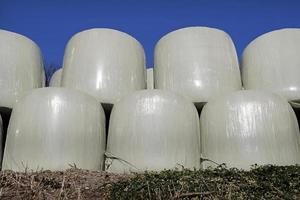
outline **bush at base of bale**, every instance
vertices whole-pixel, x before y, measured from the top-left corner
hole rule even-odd
[[[252,171],[245,171],[234,169],[226,169],[223,165],[215,169],[199,170],[192,171],[188,170],[176,171],[168,170],[160,172],[146,172],[142,174],[120,175],[103,172],[96,172],[77,169],[73,169],[62,172],[52,172],[48,171],[36,172],[18,173],[10,171],[4,171],[0,173],[0,199],[105,199],[300,199],[300,166],[253,166]]]

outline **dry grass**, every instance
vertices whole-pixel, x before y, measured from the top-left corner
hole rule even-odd
[[[54,172],[48,171],[19,173],[11,171],[4,171],[0,173],[0,200],[17,199],[100,199],[106,199],[109,197],[110,185],[118,181],[123,180],[127,177],[123,175],[116,175],[104,172],[91,171],[75,169],[71,169],[63,172]]]
[[[272,165],[260,167],[254,166],[251,171],[246,171],[234,169],[228,169],[222,166],[216,169],[201,170],[165,171],[158,173],[153,172],[141,174],[115,183],[111,189],[111,198],[114,199],[210,199],[251,199],[255,200],[260,199],[300,199],[300,166],[287,166],[277,167]]]
[[[222,167],[212,170],[184,170],[176,171],[168,170],[160,172],[147,172],[140,174],[120,175],[103,172],[91,171],[76,169],[72,169],[62,172],[55,172],[47,171],[18,173],[11,171],[6,171],[0,172],[0,199],[102,199],[300,199],[300,166],[267,166],[259,167],[255,166],[251,171],[245,171],[234,169],[227,169]]]

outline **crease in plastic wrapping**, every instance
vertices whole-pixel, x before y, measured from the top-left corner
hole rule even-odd
[[[59,87],[61,86],[62,72],[62,68],[61,68],[57,70],[53,73],[53,74],[50,80],[49,86],[52,87]]]
[[[0,107],[5,107],[12,108],[15,103],[20,99],[22,95],[28,91],[35,88],[43,87],[45,84],[45,74],[43,66],[43,61],[40,49],[33,41],[24,36],[11,32],[0,29],[0,96]]]
[[[238,62],[235,47],[229,35],[222,31],[217,29],[204,27],[190,27],[177,30],[170,33],[161,38],[155,47],[154,64],[154,76],[155,88],[171,90],[175,92],[190,98],[195,103],[208,102],[209,99],[224,95],[241,89],[241,80]]]
[[[300,58],[299,54],[300,50],[300,29],[292,28],[288,28],[270,32],[262,35],[251,42],[244,51],[242,57],[242,78],[245,89],[259,89],[273,92],[282,96],[291,101],[296,100],[300,101],[300,80],[299,76],[300,72]]]
[[[248,170],[253,164],[263,165],[267,164],[282,165],[289,165],[300,164],[300,135],[297,120],[292,108],[286,100],[278,95],[262,91],[248,90],[243,90],[208,102],[204,107],[201,114],[200,121],[202,157],[202,163],[204,168],[210,167],[215,167],[217,162],[219,164],[225,163],[229,167],[234,167]]]
[[[102,103],[114,104],[117,101],[124,96],[136,90],[146,89],[145,64],[145,54],[142,46],[136,39],[125,33],[116,30],[100,28],[92,29],[81,32],[72,37],[67,46],[65,51],[63,67],[62,86],[65,87],[74,88],[85,92],[97,98]]]
[[[147,71],[147,89],[154,89],[154,81],[153,72],[153,68],[148,68]]]
[[[105,119],[104,112],[98,101],[93,97],[81,92],[69,89],[52,87],[52,88],[35,89],[22,98],[15,106],[10,121],[4,154],[3,163],[3,169],[8,169],[16,171],[24,171],[25,169],[34,170],[40,169],[49,170],[63,170],[69,168],[74,165],[79,168],[93,170],[101,170],[104,163],[105,139]]]
[[[120,173],[135,172],[140,172],[145,170],[158,171],[165,169],[199,168],[200,164],[199,131],[199,118],[195,106],[185,98],[167,91],[159,90],[142,90],[131,94],[121,100],[115,104],[111,114],[108,137],[106,167],[107,171]]]

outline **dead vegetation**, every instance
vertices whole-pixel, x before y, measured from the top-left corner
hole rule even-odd
[[[223,165],[218,168],[206,170],[183,170],[179,171],[167,170],[159,173],[155,172],[146,172],[142,174],[120,175],[103,172],[99,172],[76,169],[72,169],[62,172],[53,172],[49,171],[18,173],[11,171],[4,171],[0,173],[0,199],[105,199],[300,199],[300,166],[261,166],[263,167],[254,166],[251,171],[245,171],[234,169],[226,169]]]
[[[103,172],[91,171],[76,169],[72,169],[62,172],[53,172],[49,171],[33,172],[19,173],[11,171],[3,171],[0,175],[0,200],[17,199],[100,199],[107,199],[109,194],[109,187],[114,183],[125,179],[126,175],[116,175]]]

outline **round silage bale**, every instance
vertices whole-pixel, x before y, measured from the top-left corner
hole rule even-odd
[[[153,72],[153,68],[148,68],[147,71],[147,89],[154,89],[154,83]]]
[[[17,171],[22,171],[26,169],[34,170],[38,169],[63,170],[74,166],[85,169],[94,170],[100,170],[103,164],[105,145],[105,118],[103,110],[98,101],[93,97],[84,93],[70,89],[49,87],[50,88],[37,89],[33,90],[21,99],[15,106],[13,110],[9,126],[4,155],[3,164],[3,169],[9,169]]]
[[[245,89],[259,89],[273,92],[285,97],[288,101],[300,100],[300,80],[299,76],[300,72],[300,59],[299,55],[300,47],[300,29],[294,28],[287,28],[274,31],[261,35],[250,43],[245,49],[242,56],[242,78]]]
[[[108,158],[106,162],[107,171],[114,172],[122,172],[152,170],[159,171],[164,169],[185,168],[199,168],[200,162],[199,139],[199,120],[196,108],[192,103],[185,98],[167,91],[159,90],[143,90],[131,94],[119,101],[113,108],[110,120],[107,149],[107,154]]]
[[[18,101],[23,94],[28,91],[35,88],[43,87],[45,83],[45,75],[43,65],[43,61],[40,49],[33,41],[26,37],[19,34],[3,30],[0,29],[0,96],[0,107],[12,108],[14,104]]]
[[[63,67],[62,86],[65,87],[78,89],[87,93],[97,98],[102,103],[113,104],[125,95],[134,91],[146,88],[145,67],[145,57],[143,47],[136,39],[125,33],[116,30],[100,28],[83,31],[72,37],[67,46],[65,51]]]
[[[291,107],[287,101],[281,97],[275,94],[260,91],[250,90],[243,90],[208,102],[203,108],[200,119],[201,140],[203,167],[215,166],[224,163],[229,167],[233,167],[245,169],[250,169],[251,165],[257,164],[260,165],[270,164],[279,165],[287,165],[300,164],[300,136],[297,121],[294,113]]]
[[[61,68],[57,70],[53,73],[53,74],[50,80],[49,86],[52,87],[59,87],[61,86],[62,72],[62,68]]]
[[[234,45],[229,35],[222,31],[214,28],[202,27],[188,27],[171,32],[160,39],[155,48],[154,63],[154,76],[155,88],[171,90],[175,92],[190,98],[196,105],[207,102],[210,98],[220,96],[241,89],[241,81],[238,61]]]

